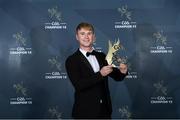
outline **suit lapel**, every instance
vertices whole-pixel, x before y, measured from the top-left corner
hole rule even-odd
[[[94,72],[92,67],[88,60],[86,58],[79,50],[78,48],[77,52],[79,57],[80,57],[81,61],[85,63],[88,68],[93,72]],[[102,62],[103,58],[102,59],[98,52],[97,51],[95,55],[100,67],[100,69],[104,66],[103,61]]]
[[[78,56],[79,56],[81,61],[84,63],[85,63],[86,66],[93,72],[94,72],[92,67],[91,66],[91,65],[84,55],[78,50],[80,49],[77,50]]]

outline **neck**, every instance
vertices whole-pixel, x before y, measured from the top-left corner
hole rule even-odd
[[[84,47],[80,46],[81,49],[87,51],[85,52],[90,52],[94,49],[91,47]]]

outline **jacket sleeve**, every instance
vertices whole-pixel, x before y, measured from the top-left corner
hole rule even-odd
[[[83,72],[79,70],[79,65],[78,65],[79,63],[75,60],[69,57],[66,61],[65,65],[66,69],[68,75],[70,80],[72,83],[74,87],[77,91],[85,90],[87,88],[91,87],[99,82],[101,82],[103,80],[103,76],[100,73],[100,72],[95,73],[89,77],[85,78],[83,78],[81,77],[81,73],[79,72]],[[86,72],[85,70],[84,72]]]
[[[122,81],[126,76],[127,74],[128,76],[128,70],[126,74],[121,73],[119,69],[118,68],[114,68],[113,66],[113,70],[112,73],[111,73],[108,75],[116,81]]]

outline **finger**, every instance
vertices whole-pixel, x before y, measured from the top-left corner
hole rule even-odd
[[[112,71],[112,68],[107,68],[108,71]]]
[[[108,72],[112,72],[113,70],[112,69],[108,69]]]
[[[113,66],[112,65],[108,65],[107,68],[112,68]]]

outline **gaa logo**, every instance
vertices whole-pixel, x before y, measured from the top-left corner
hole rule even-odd
[[[157,100],[161,101],[165,101],[167,99],[163,96],[159,96],[158,95]]]
[[[25,50],[24,47],[17,47],[17,51],[21,51]]]
[[[52,75],[60,75],[60,73],[58,72],[52,72]]]
[[[128,25],[131,24],[127,21],[122,21],[121,24],[124,25]]]
[[[25,99],[24,97],[23,97],[17,97],[17,101],[21,102],[26,100]]]
[[[166,49],[165,48],[164,46],[157,46],[157,49],[162,50]]]
[[[56,25],[54,26],[59,25],[61,24],[58,22],[52,22],[52,25]]]

